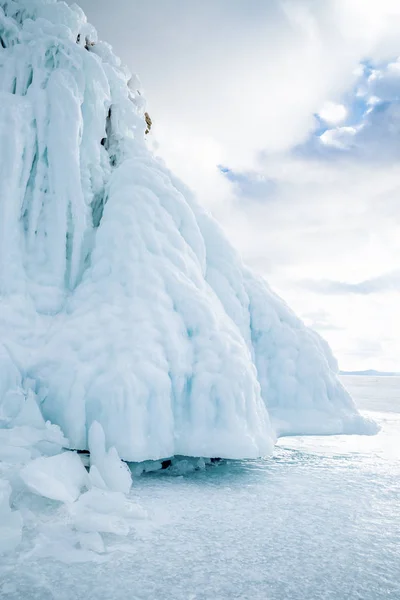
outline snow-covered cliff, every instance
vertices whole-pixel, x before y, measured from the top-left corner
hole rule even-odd
[[[180,455],[232,457],[254,457],[271,453],[276,435],[295,433],[371,432],[374,427],[358,414],[352,401],[336,377],[336,364],[326,343],[301,322],[261,278],[248,271],[211,216],[201,208],[191,194],[148,149],[145,139],[144,98],[138,91],[138,80],[123,67],[108,45],[99,41],[80,8],[53,0],[0,0],[0,425],[9,429],[28,402],[37,404],[44,417],[61,428],[72,448],[88,448],[87,431],[95,419],[103,426],[107,446],[115,446],[123,459],[137,461]]]

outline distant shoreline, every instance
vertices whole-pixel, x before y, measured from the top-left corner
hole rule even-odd
[[[400,372],[388,372],[373,370],[365,370],[363,371],[339,371],[339,375],[344,375],[365,376],[400,376]]]

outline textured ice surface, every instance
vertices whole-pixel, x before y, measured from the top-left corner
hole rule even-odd
[[[308,433],[372,432],[373,426],[358,414],[350,397],[336,377],[336,364],[326,344],[300,321],[262,279],[246,269],[214,220],[199,206],[189,191],[149,152],[144,135],[144,98],[138,91],[139,82],[129,74],[107,44],[100,42],[79,7],[51,0],[0,0],[0,382],[0,420],[8,428],[24,402],[36,424],[41,414],[62,429],[72,449],[88,448],[88,428],[96,420],[104,429],[106,446],[125,459],[135,461],[154,460],[175,455],[240,458],[270,455],[277,434]]]
[[[232,461],[177,477],[167,470],[135,478],[129,497],[112,496],[106,501],[99,490],[81,495],[78,514],[88,509],[89,520],[82,518],[83,527],[115,527],[118,533],[125,533],[120,521],[129,506],[132,517],[124,517],[131,526],[131,532],[123,535],[66,529],[66,513],[36,496],[19,496],[16,508],[31,513],[18,554],[2,556],[0,562],[0,596],[2,600],[70,600],[74,598],[89,600],[125,600],[129,598],[144,600],[284,600],[398,600],[400,596],[400,559],[399,550],[400,528],[400,378],[344,378],[348,387],[383,428],[376,436],[293,437],[280,439],[273,457],[262,460]],[[148,511],[148,519],[138,518],[137,498]]]

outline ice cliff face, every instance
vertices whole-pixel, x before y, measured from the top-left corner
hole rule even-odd
[[[336,364],[327,345],[301,322],[261,279],[246,269],[213,219],[198,205],[188,190],[151,154],[146,145],[143,96],[137,92],[137,82],[105,43],[99,41],[80,8],[52,0],[0,0],[0,425],[7,428],[33,397],[45,418],[60,426],[72,448],[87,448],[87,431],[95,419],[103,426],[108,447],[113,444],[124,459],[137,461],[180,455],[234,457],[254,457],[270,453],[276,433],[311,433],[370,432],[371,425],[358,415],[351,399],[335,376]]]

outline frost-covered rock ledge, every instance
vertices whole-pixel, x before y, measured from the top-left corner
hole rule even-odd
[[[53,0],[0,0],[0,527],[0,551],[20,543],[22,521],[29,530],[30,512],[22,500],[29,491],[63,504],[67,513],[72,547],[101,553],[103,547],[99,532],[126,532],[126,515],[137,514],[124,498],[130,487],[130,473],[118,457],[131,461],[157,460],[174,456],[249,458],[270,454],[277,435],[300,433],[372,433],[375,427],[358,414],[352,401],[336,377],[337,366],[326,343],[299,320],[261,278],[248,271],[213,219],[199,206],[189,191],[148,150],[145,137],[144,101],[137,78],[131,76],[107,44],[99,41],[80,8]],[[91,467],[88,475],[76,454],[62,449],[92,449]]]

